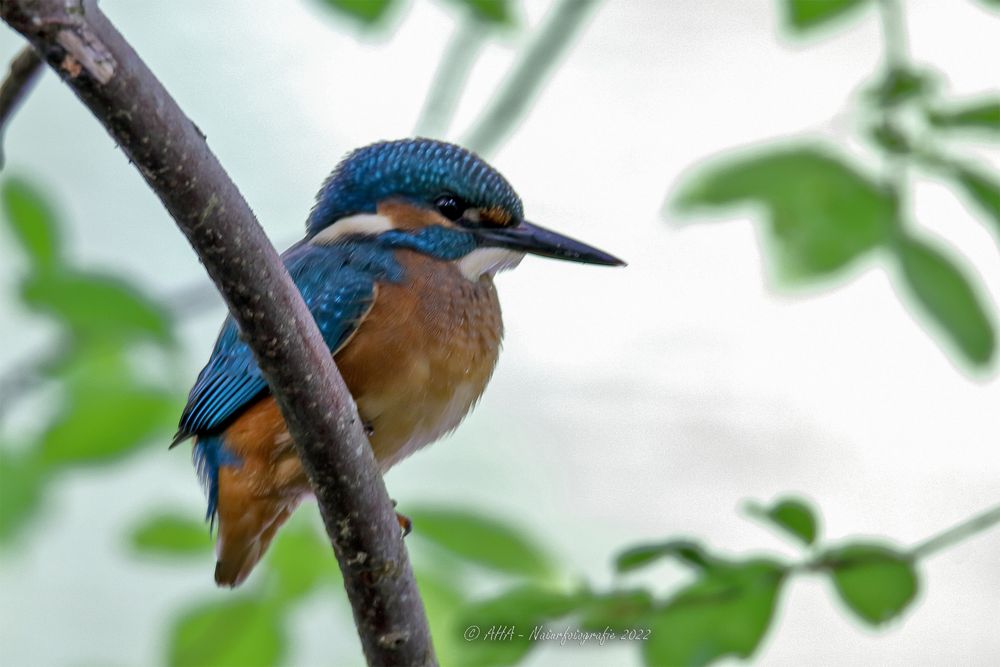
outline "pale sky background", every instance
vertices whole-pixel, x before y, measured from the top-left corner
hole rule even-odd
[[[660,214],[663,198],[687,167],[723,149],[816,131],[843,145],[852,135],[847,100],[880,60],[880,34],[872,13],[829,35],[793,42],[779,35],[775,6],[766,0],[660,1],[604,1],[533,110],[492,161],[518,189],[530,218],[627,258],[626,270],[601,270],[532,258],[498,280],[507,326],[506,346],[495,378],[477,410],[454,435],[395,468],[386,481],[400,504],[435,501],[482,509],[520,522],[598,585],[610,580],[610,555],[629,543],[687,533],[730,553],[761,549],[793,555],[783,540],[737,514],[741,502],[798,491],[814,500],[822,511],[825,536],[886,535],[908,546],[1000,501],[1000,384],[994,371],[973,378],[956,367],[901,304],[885,271],[871,267],[843,286],[790,295],[771,292],[748,212],[733,212],[728,223],[671,227]],[[410,134],[455,18],[448,3],[413,0],[394,33],[360,40],[306,0],[277,2],[104,0],[101,5],[201,129],[277,244],[295,241],[323,176],[352,147]],[[192,599],[222,599],[211,582],[212,562],[176,569],[132,560],[122,542],[128,527],[152,511],[172,508],[200,516],[204,500],[186,455],[163,444],[106,474],[75,473],[48,501],[47,520],[28,533],[19,550],[0,555],[0,654],[5,665],[150,665],[163,660],[164,619]],[[190,284],[204,275],[194,255],[145,184],[88,113],[49,72],[7,131],[7,171],[39,179],[71,222],[72,254],[82,263],[128,276],[160,295]],[[847,617],[823,580],[800,578],[785,590],[773,629],[755,658],[760,665],[995,664],[1000,660],[1000,529],[925,561],[920,598],[903,619],[876,633]],[[911,50],[947,74],[952,93],[967,96],[1000,88],[1000,16],[966,0],[906,1]],[[945,186],[926,179],[913,192],[917,223],[970,259],[996,313],[1000,298],[1000,254],[995,238]],[[293,665],[359,664],[357,644],[345,607],[318,600],[305,610],[294,641]],[[11,303],[11,288],[21,269],[5,237],[0,246],[0,369],[44,347],[46,332]],[[490,43],[476,68],[456,117],[458,138],[502,79],[525,32]],[[578,649],[544,646],[530,664],[638,664],[632,648]],[[222,310],[184,325],[188,378],[207,358]],[[536,27],[549,2],[519,1],[527,28]],[[17,34],[0,27],[0,60],[7,61],[22,44]],[[981,158],[1000,166],[995,147],[972,146]]]

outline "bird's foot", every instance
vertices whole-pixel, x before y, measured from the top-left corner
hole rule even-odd
[[[396,516],[402,533],[402,537],[405,537],[411,533],[412,529],[412,520],[407,516],[400,513],[396,512]]]
[[[396,518],[401,530],[402,536],[404,538],[412,532],[412,520],[407,516],[396,511]],[[393,507],[396,507],[398,501],[392,500]]]

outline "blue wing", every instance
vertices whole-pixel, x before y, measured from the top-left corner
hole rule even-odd
[[[349,245],[321,246],[306,244],[295,246],[285,254],[284,262],[315,320],[329,349],[334,352],[348,339],[370,308],[374,300],[376,280],[400,281],[402,277],[402,268],[395,260],[392,251],[370,243],[360,242]],[[231,317],[227,317],[208,364],[203,369],[189,395],[173,445],[195,435],[209,435],[221,431],[245,408],[267,393],[268,388],[248,346],[240,338],[237,326]]]

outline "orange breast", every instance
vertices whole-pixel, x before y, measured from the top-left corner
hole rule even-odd
[[[370,441],[383,471],[409,454],[454,429],[480,397],[494,369],[501,343],[502,325],[499,305],[493,281],[487,276],[471,283],[452,265],[408,250],[397,254],[407,273],[406,284],[380,284],[374,306],[346,346],[334,358],[358,405],[361,416],[373,429]]]
[[[405,284],[380,283],[374,305],[353,336],[334,358],[357,405],[361,416],[373,431],[369,438],[383,472],[409,454],[454,429],[480,397],[494,369],[501,345],[502,323],[495,287],[488,275],[472,283],[453,266],[407,250],[398,253],[408,279]],[[226,432],[227,447],[245,461],[243,474],[249,474],[259,460],[262,476],[277,476],[276,487],[304,480],[282,417],[270,396],[246,410]]]

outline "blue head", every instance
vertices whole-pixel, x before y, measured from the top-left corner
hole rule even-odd
[[[356,235],[377,236],[394,247],[407,247],[448,260],[457,260],[483,249],[483,271],[515,264],[525,252],[582,262],[615,265],[622,262],[603,252],[524,221],[523,203],[505,178],[482,159],[462,147],[429,139],[417,138],[376,143],[353,151],[336,167],[322,187],[307,223],[307,238],[315,243],[334,243]]]
[[[345,216],[362,213],[375,213],[380,202],[393,198],[404,199],[419,205],[432,205],[440,195],[450,194],[473,206],[500,209],[519,219],[523,218],[523,203],[505,178],[476,155],[459,146],[428,139],[408,139],[375,143],[353,151],[336,167],[319,192],[316,204],[307,223],[310,237]]]

